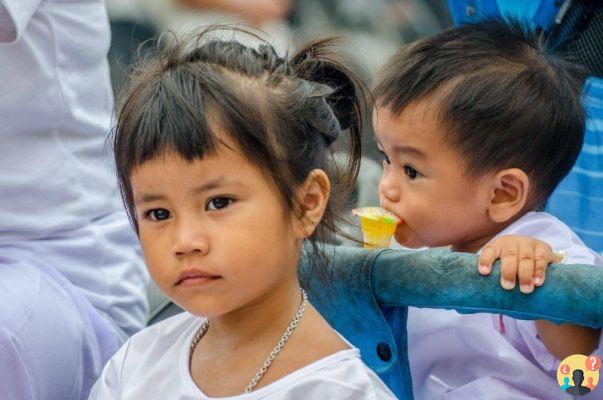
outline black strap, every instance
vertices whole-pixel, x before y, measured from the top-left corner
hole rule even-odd
[[[603,2],[590,0],[574,0],[559,24],[553,27],[549,35],[549,40],[553,42],[560,50],[576,57],[579,62],[586,68],[590,75],[599,77],[603,77]]]

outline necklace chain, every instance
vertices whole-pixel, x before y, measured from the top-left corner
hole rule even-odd
[[[265,374],[275,358],[280,352],[297,326],[303,315],[307,304],[307,292],[302,288],[300,288],[302,297],[300,304],[296,313],[292,318],[291,322],[277,344],[264,362],[262,366],[245,389],[245,393],[249,393],[253,391],[256,386]],[[209,320],[205,319],[192,340],[189,352],[189,366],[195,348],[199,342],[207,332],[209,328]]]

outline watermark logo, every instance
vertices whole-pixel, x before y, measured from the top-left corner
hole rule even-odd
[[[599,379],[599,371],[601,367],[601,359],[595,355],[587,356],[579,354],[574,354],[564,359],[561,363],[557,371],[557,380],[559,385],[564,392],[576,396],[583,396],[596,389]]]

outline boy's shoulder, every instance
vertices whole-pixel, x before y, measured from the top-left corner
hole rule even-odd
[[[572,229],[563,222],[551,214],[544,212],[529,212],[500,232],[497,236],[508,235],[515,235],[530,236],[548,243],[554,251],[563,251],[566,256],[564,263],[569,264],[582,264],[603,266],[603,258],[585,245]]]

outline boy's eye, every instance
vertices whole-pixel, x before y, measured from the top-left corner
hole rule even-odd
[[[154,221],[162,221],[167,219],[171,216],[170,215],[169,211],[165,209],[152,209],[147,212],[147,216],[151,218]]]
[[[226,197],[215,197],[209,201],[206,207],[206,210],[219,210],[224,208],[231,204],[233,201],[233,199]]]
[[[383,158],[383,163],[388,165],[391,164],[391,163],[389,159],[385,153],[381,150],[379,150],[379,152]]]
[[[413,180],[420,176],[420,174],[416,169],[411,166],[406,165],[406,166],[403,167],[404,169],[405,174],[409,177],[409,179]]]

